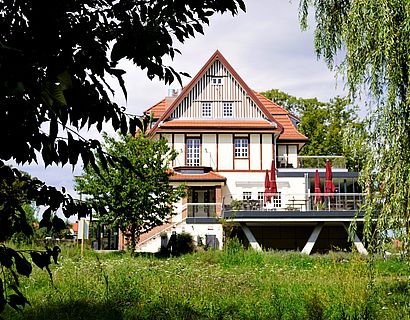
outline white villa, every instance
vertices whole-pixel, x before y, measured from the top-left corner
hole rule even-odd
[[[221,248],[225,240],[222,222],[229,222],[233,227],[233,233],[254,249],[273,249],[300,250],[305,253],[322,252],[335,248],[347,248],[352,245],[348,243],[346,229],[354,217],[361,200],[360,190],[357,183],[357,173],[347,171],[343,157],[302,157],[298,154],[309,139],[298,131],[299,119],[285,109],[250,89],[220,52],[216,51],[182,91],[172,91],[170,95],[148,109],[145,113],[153,113],[155,121],[151,129],[155,135],[165,137],[179,155],[172,164],[174,172],[172,184],[185,184],[188,188],[188,196],[176,205],[176,215],[171,218],[168,223],[142,235],[136,251],[158,251],[161,244],[161,235],[182,232],[191,233],[196,241],[212,248]],[[321,181],[320,189],[324,192],[326,158],[331,162],[335,194],[315,194],[314,180],[317,167]],[[367,253],[359,238],[357,234],[354,243],[359,252]],[[271,180],[276,180],[276,190],[272,191]],[[359,229],[362,218],[358,217]],[[319,195],[323,202],[317,201]],[[269,181],[264,183],[268,175]]]

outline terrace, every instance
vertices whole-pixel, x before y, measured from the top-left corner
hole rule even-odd
[[[212,219],[221,216],[228,218],[231,217],[251,218],[288,217],[316,217],[320,216],[325,217],[353,217],[362,204],[364,195],[361,193],[354,193],[316,194],[312,193],[300,194],[286,194],[277,193],[273,194],[264,194],[262,199],[257,200],[251,199],[242,199],[238,196],[232,195],[227,198],[233,197],[230,203],[225,203],[225,198],[223,203],[187,203],[184,208],[187,212],[187,217],[200,221],[205,218]]]
[[[309,156],[283,155],[276,158],[276,175],[279,193],[269,193],[254,189],[263,187],[264,181],[239,181],[245,187],[243,194],[224,194],[220,203],[193,203],[192,198],[184,207],[188,221],[210,221],[218,217],[241,217],[245,218],[266,217],[276,217],[285,216],[289,217],[318,216],[328,217],[333,216],[346,216],[353,217],[360,208],[363,202],[363,195],[357,181],[357,173],[347,171],[345,158],[341,156]],[[326,160],[329,160],[333,173],[332,180],[335,187],[335,193],[312,193],[315,189],[315,172],[317,167],[320,178],[320,189],[324,191]],[[307,191],[300,194],[300,189]]]

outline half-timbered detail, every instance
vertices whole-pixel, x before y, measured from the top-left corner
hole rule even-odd
[[[175,205],[175,214],[167,225],[161,228],[161,234],[184,231],[191,233],[198,244],[202,244],[207,248],[221,248],[224,239],[221,218],[230,221],[235,227],[233,232],[247,244],[255,248],[298,249],[306,253],[329,250],[335,247],[344,248],[349,247],[345,227],[353,218],[361,200],[361,195],[357,183],[357,173],[347,172],[342,157],[333,156],[301,157],[300,153],[308,138],[298,131],[299,118],[280,106],[251,90],[220,52],[216,51],[195,76],[181,91],[171,90],[166,98],[149,108],[146,113],[154,115],[154,122],[150,131],[167,139],[171,147],[179,153],[172,165],[174,173],[171,179],[173,185],[184,184],[187,188],[187,196]],[[138,245],[140,251],[155,251],[159,249],[158,235],[154,232]],[[330,183],[334,184],[336,193],[325,193],[326,165],[334,171]],[[360,250],[364,253],[364,248],[358,239]]]

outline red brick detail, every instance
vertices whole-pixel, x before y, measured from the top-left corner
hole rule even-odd
[[[215,190],[215,202],[217,203],[216,210],[216,214],[219,218],[221,215],[221,208],[222,210],[220,203],[222,203],[222,188],[219,186],[217,186]]]

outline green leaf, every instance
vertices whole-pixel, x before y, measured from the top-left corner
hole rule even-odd
[[[0,278],[0,314],[4,311],[6,303],[5,295],[5,291],[4,291],[2,278]]]
[[[127,91],[126,89],[124,80],[122,76],[126,73],[124,70],[118,69],[110,69],[110,71],[109,72],[117,78],[118,82],[119,83],[123,93],[126,101],[127,101]]]
[[[17,311],[22,311],[25,305],[28,304],[28,301],[24,296],[15,294],[12,294],[8,296],[8,303],[11,307]]]
[[[49,136],[51,139],[55,139],[57,137],[58,131],[58,124],[57,120],[55,116],[51,116],[50,119]]]
[[[57,144],[58,148],[58,152],[61,164],[63,165],[67,163],[68,159],[68,147],[65,141],[61,140],[58,140]]]
[[[17,251],[14,257],[16,269],[19,274],[24,276],[29,277],[32,271],[32,267],[31,265],[25,257],[20,253],[17,253]]]
[[[46,267],[50,264],[50,254],[47,252],[41,252],[43,253],[35,252],[30,252],[30,255],[34,264],[38,266],[40,269],[44,269]]]
[[[57,77],[58,80],[60,85],[61,90],[66,90],[72,88],[73,85],[72,84],[71,76],[67,70],[63,71],[65,72],[60,73]]]
[[[54,230],[54,231],[59,232],[65,229],[66,227],[66,225],[64,221],[56,215],[55,215],[52,220],[52,226]]]
[[[52,211],[51,206],[44,211],[44,212],[41,220],[39,224],[39,228],[45,227],[49,232],[51,228],[51,215]]]
[[[58,246],[54,246],[52,251],[52,255],[54,263],[57,264],[58,264],[58,257],[61,252],[61,250]]]
[[[12,259],[14,255],[15,251],[15,250],[12,249],[4,246],[0,246],[0,265],[4,266],[4,267],[9,269],[11,268],[13,263]]]
[[[122,115],[121,118],[121,124],[120,129],[122,134],[125,135],[128,133],[128,129],[126,116],[124,115]]]

